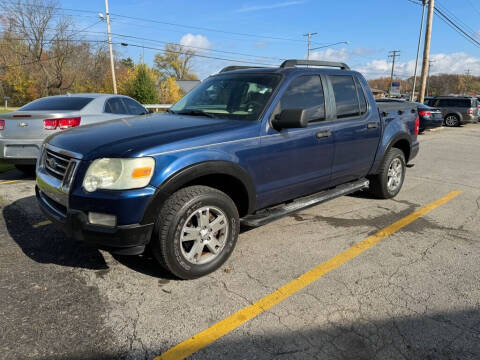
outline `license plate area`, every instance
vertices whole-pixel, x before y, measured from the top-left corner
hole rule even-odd
[[[39,153],[39,147],[36,145],[5,145],[4,156],[10,158],[30,158],[35,159],[38,157]]]

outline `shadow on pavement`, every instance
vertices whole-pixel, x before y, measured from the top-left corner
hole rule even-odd
[[[39,263],[50,263],[65,266],[98,270],[107,268],[103,255],[96,249],[75,242],[69,239],[59,230],[51,226],[45,226],[34,228],[33,225],[46,220],[38,208],[36,199],[33,195],[16,201],[8,205],[3,208],[3,215],[6,225],[9,234],[27,256]]]
[[[331,321],[329,326],[321,327],[312,327],[305,325],[303,330],[289,330],[286,326],[278,325],[280,331],[274,333],[270,331],[260,332],[253,330],[255,334],[250,335],[243,331],[228,335],[196,353],[194,359],[271,359],[275,358],[286,359],[331,359],[354,360],[389,359],[433,360],[480,359],[480,313],[477,309],[453,312],[440,312],[416,316],[400,316],[388,319],[370,320],[348,324],[340,314],[337,321]],[[168,347],[162,348],[150,348],[146,346],[142,349],[116,353],[99,351],[90,353],[77,349],[79,353],[66,352],[62,354],[36,358],[47,360],[58,360],[62,359],[75,360],[120,359],[138,359],[153,358],[183,339],[170,339]]]
[[[14,169],[15,170],[11,170],[4,172],[0,173],[0,181],[19,180],[34,180],[36,175],[32,174],[27,174],[18,170]]]
[[[136,256],[127,256],[111,254],[116,260],[123,265],[137,272],[150,276],[167,280],[181,280],[161,267],[159,263],[155,260],[148,250],[144,254]]]

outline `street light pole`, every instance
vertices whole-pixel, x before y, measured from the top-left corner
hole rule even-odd
[[[111,36],[110,17],[109,12],[108,0],[105,0],[106,21],[107,25],[107,34],[109,47],[110,57],[111,70],[114,94],[117,94],[117,88],[115,72],[114,59],[112,43]]]
[[[419,36],[418,41],[416,57],[414,74],[414,78],[411,97],[411,101],[414,101],[416,83],[417,75],[418,61],[422,35],[423,31],[424,17],[426,4],[427,0],[422,0],[422,12],[420,28]]]

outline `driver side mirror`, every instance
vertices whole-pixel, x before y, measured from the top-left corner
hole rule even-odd
[[[272,122],[273,127],[278,130],[286,128],[303,128],[307,127],[308,123],[307,113],[305,109],[285,109],[275,116]]]

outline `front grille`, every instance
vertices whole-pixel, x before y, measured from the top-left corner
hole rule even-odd
[[[71,158],[67,156],[51,150],[47,148],[44,155],[43,163],[46,170],[50,175],[60,180],[64,180],[71,161]]]

